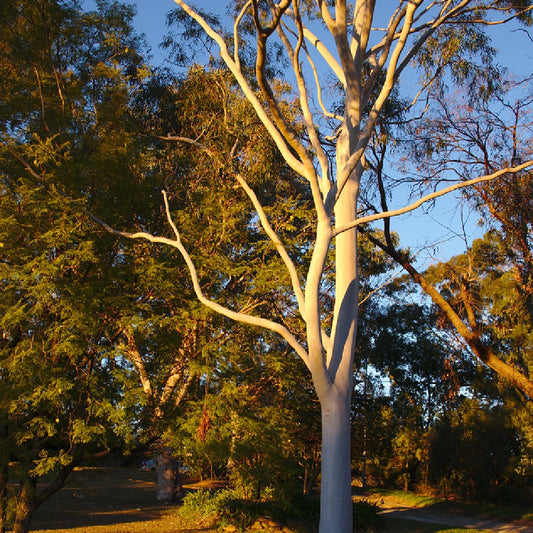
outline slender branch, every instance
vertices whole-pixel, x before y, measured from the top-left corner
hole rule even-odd
[[[322,95],[322,87],[318,75],[318,71],[316,65],[308,51],[305,47],[305,52],[310,66],[312,70],[315,82],[317,94],[318,102],[323,113],[325,117],[329,118],[334,119],[342,123],[343,117],[340,115],[328,111],[324,103]]]
[[[154,136],[158,139],[166,141],[170,141],[183,142],[190,144],[205,151],[210,152],[209,148],[206,146],[193,139],[186,137],[170,135],[165,136]]]
[[[308,28],[304,26],[303,28],[304,36],[319,53],[323,58],[328,65],[332,70],[338,79],[341,84],[346,88],[346,81],[344,73],[341,66],[331,53],[328,48],[324,45],[320,39],[313,34]]]
[[[312,170],[309,176],[309,169],[313,169],[312,160],[308,152],[291,125],[286,119],[280,108],[279,103],[275,96],[266,74],[267,50],[267,41],[273,30],[279,27],[281,15],[276,13],[276,17],[271,20],[268,30],[263,29],[260,22],[259,8],[256,0],[253,1],[254,10],[254,20],[256,25],[257,37],[257,46],[255,72],[257,81],[265,99],[273,121],[275,125],[287,143],[295,152],[306,169],[305,176],[309,179],[313,180],[315,172]],[[293,68],[297,77],[298,72],[293,63]],[[290,54],[290,46],[288,50]]]
[[[203,293],[195,266],[189,254],[181,241],[180,234],[171,216],[166,192],[164,190],[163,195],[167,219],[175,235],[175,239],[171,239],[166,237],[155,236],[146,232],[139,232],[133,233],[120,231],[113,228],[103,221],[91,213],[87,213],[91,218],[109,232],[113,234],[134,240],[142,239],[154,243],[164,244],[173,247],[179,251],[187,266],[196,296],[200,302],[207,307],[220,314],[235,321],[264,328],[277,333],[282,336],[295,351],[309,368],[309,357],[307,352],[290,331],[284,326],[271,320],[255,316],[232,310],[210,299]]]
[[[245,13],[252,5],[252,0],[248,0],[241,10],[235,21],[234,26],[234,59],[235,63],[240,70],[241,66],[240,63],[239,48],[239,41],[238,26],[243,18]]]
[[[149,400],[152,400],[153,396],[153,390],[150,378],[148,374],[142,357],[139,351],[133,332],[133,328],[130,326],[124,329],[124,334],[127,340],[127,343],[125,351],[129,356],[137,369],[139,373],[139,377],[143,388],[144,393]]]
[[[317,130],[309,104],[308,92],[299,59],[299,53],[302,48],[305,48],[304,43],[303,28],[299,11],[296,6],[294,15],[296,24],[298,29],[296,48],[294,50],[282,27],[278,27],[278,34],[286,49],[291,61],[298,87],[300,107],[311,146],[317,157],[321,168],[322,174],[321,179],[310,165],[308,177],[311,187],[315,204],[317,211],[323,211],[323,196],[325,197],[331,186],[329,179],[329,162],[326,154],[317,134]]]
[[[409,205],[398,209],[366,216],[357,219],[350,223],[335,229],[334,234],[335,236],[341,233],[363,224],[377,220],[396,216],[404,214],[414,210],[423,204],[434,199],[460,189],[480,183],[491,181],[505,174],[516,173],[529,167],[533,166],[533,159],[516,167],[505,168],[491,174],[458,183],[432,193],[421,198]]]
[[[187,14],[201,26],[206,33],[217,45],[219,49],[221,57],[232,73],[243,92],[245,96],[250,102],[259,118],[262,122],[271,136],[289,166],[301,176],[306,176],[308,171],[300,160],[294,156],[285,139],[268,115],[265,109],[257,97],[254,91],[249,85],[241,70],[240,65],[234,61],[229,52],[226,44],[222,36],[211,27],[203,17],[194,10],[184,0],[174,0]]]
[[[283,261],[289,273],[300,311],[305,322],[305,299],[298,273],[294,264],[283,244],[269,222],[263,207],[260,202],[255,193],[241,175],[237,174],[236,178],[239,183],[250,199],[259,217],[261,224],[267,235],[275,247]]]

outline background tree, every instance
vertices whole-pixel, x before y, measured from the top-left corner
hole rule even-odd
[[[479,330],[479,335],[498,357],[509,364],[518,376],[524,376],[532,386],[529,368],[531,340],[526,332],[531,331],[531,294],[533,285],[531,253],[531,173],[526,171],[516,175],[503,177],[493,183],[476,186],[466,193],[469,202],[481,215],[480,223],[491,231],[485,237],[472,243],[466,255],[457,258],[457,275],[462,280],[454,287],[446,287],[450,294],[462,294],[464,311],[459,313],[472,330]],[[508,161],[521,162],[525,154],[531,153],[531,91],[526,82],[519,83],[506,81],[487,99],[478,99],[470,106],[463,103],[463,99],[459,96],[453,109],[447,99],[437,99],[432,118],[424,135],[432,157],[425,157],[425,168],[433,172],[446,168],[443,159],[456,162],[457,172],[467,178],[476,166],[491,171]],[[522,379],[516,383],[527,396],[529,390]],[[469,115],[473,107],[477,119],[474,124]],[[483,311],[491,316],[490,321],[480,318]],[[467,317],[465,313],[467,305],[472,306]]]
[[[146,75],[139,51],[140,43],[131,30],[132,9],[100,2],[96,12],[84,13],[76,2],[45,2],[8,2],[1,5],[2,99],[0,119],[0,159],[2,164],[0,199],[2,314],[1,371],[2,467],[2,527],[14,522],[15,531],[27,531],[33,510],[63,485],[69,472],[82,461],[132,442],[131,429],[121,405],[123,384],[115,372],[121,363],[114,350],[121,334],[115,308],[128,297],[117,291],[120,272],[125,273],[124,246],[107,234],[93,235],[89,218],[83,213],[89,202],[93,207],[114,200],[125,180],[116,179],[139,158],[139,145],[130,144],[132,128],[127,106]],[[46,474],[49,481],[43,487],[36,484]],[[110,180],[100,181],[103,169]],[[118,148],[114,135],[123,138]],[[132,210],[140,204],[132,202]]]

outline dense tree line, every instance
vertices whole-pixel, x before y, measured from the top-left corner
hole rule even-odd
[[[0,5],[0,287],[0,530],[27,531],[33,511],[64,484],[72,469],[114,452],[126,455],[139,448],[156,455],[162,500],[180,498],[179,478],[166,475],[180,456],[197,476],[225,476],[243,497],[309,492],[320,483],[320,405],[304,359],[294,355],[295,345],[306,346],[306,328],[299,316],[292,274],[303,277],[313,261],[313,193],[286,157],[225,65],[215,60],[179,73],[151,68],[143,41],[133,30],[133,9],[120,3],[99,1],[95,11],[84,11],[76,0],[15,0]],[[418,273],[387,221],[382,230],[366,224],[358,234],[360,324],[351,370],[354,394],[349,407],[353,451],[352,472],[363,484],[382,483],[467,497],[526,496],[531,493],[533,442],[531,403],[518,381],[503,379],[472,346],[489,352],[531,384],[532,349],[531,172],[523,171],[468,190],[468,202],[485,217],[488,233],[458,256]],[[450,104],[441,99],[424,127],[425,152],[400,139],[401,101],[395,95],[369,151],[368,165],[376,185],[364,199],[368,214],[386,208],[384,157],[389,142],[408,153],[430,177],[447,161],[460,161],[465,174],[478,164],[489,174],[527,153],[527,98],[511,106],[504,90],[488,92],[473,124],[466,116],[450,116]],[[103,226],[162,237],[169,234],[169,220],[181,230],[202,292],[219,306],[281,325],[285,335],[233,321],[201,305],[181,254],[173,248],[122,238]],[[292,124],[291,158],[308,139],[309,132],[278,69],[264,66],[264,78],[253,90],[269,84],[281,121]],[[319,285],[324,337],[335,328],[335,266],[330,248]],[[426,279],[446,303],[424,301],[408,278],[390,278],[395,261],[403,265],[414,282]],[[487,128],[478,152],[466,148],[476,123]],[[500,104],[514,111],[515,128],[498,121],[493,110]],[[184,59],[188,46],[171,39],[166,45]],[[469,337],[458,335],[450,312],[469,327]],[[428,47],[421,63],[428,73],[434,68]],[[508,134],[507,144],[491,141],[496,130]],[[253,72],[251,55],[241,65],[244,72]],[[271,235],[282,235],[284,255]],[[182,25],[184,17],[173,14],[171,24]],[[289,260],[295,272],[283,269]]]

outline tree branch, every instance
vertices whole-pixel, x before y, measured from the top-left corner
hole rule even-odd
[[[516,167],[505,168],[491,174],[454,184],[439,191],[436,191],[423,197],[411,204],[402,208],[381,213],[361,217],[346,225],[335,229],[334,234],[335,236],[341,233],[363,224],[377,220],[396,216],[404,214],[414,210],[423,204],[434,199],[460,189],[480,183],[491,181],[505,174],[516,173],[529,167],[533,166],[533,159]]]
[[[289,166],[300,175],[306,177],[308,172],[302,162],[294,156],[285,139],[269,116],[253,90],[249,85],[240,68],[240,64],[234,61],[229,52],[226,44],[223,38],[208,24],[206,20],[182,0],[174,0],[187,14],[201,26],[206,33],[217,45],[219,49],[221,57],[232,73],[243,92],[245,96],[250,102],[259,118],[271,136]]]
[[[187,266],[196,296],[200,302],[207,307],[220,314],[235,321],[264,328],[277,333],[282,336],[301,358],[309,369],[309,357],[307,352],[290,331],[284,326],[271,320],[255,316],[232,310],[210,299],[204,294],[200,284],[195,266],[189,254],[181,241],[180,234],[171,216],[166,192],[163,190],[163,195],[167,219],[175,235],[175,239],[170,239],[166,237],[155,236],[146,232],[139,232],[133,233],[120,231],[113,228],[91,213],[87,213],[88,216],[112,234],[135,240],[142,239],[154,243],[164,244],[173,247],[179,251]]]

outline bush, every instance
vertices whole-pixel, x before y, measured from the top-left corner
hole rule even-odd
[[[318,498],[309,496],[297,495],[292,496],[276,494],[269,499],[253,500],[242,498],[240,492],[229,490],[215,491],[202,490],[190,493],[185,496],[180,513],[189,518],[203,519],[210,518],[217,521],[218,526],[233,525],[243,532],[259,518],[267,516],[276,521],[285,522],[290,519],[302,520],[308,523],[318,522],[319,510],[319,503]]]
[[[310,524],[318,524],[320,503],[317,496],[298,493],[288,493],[273,495],[272,499],[264,500],[251,500],[240,497],[238,492],[229,489],[220,491],[201,490],[187,494],[184,499],[181,511],[186,517],[211,518],[220,526],[233,525],[240,531],[245,531],[259,518],[267,516],[278,522],[287,522],[287,520],[297,520]],[[379,531],[383,524],[377,504],[363,500],[354,503],[353,507],[354,517],[354,532],[361,533],[371,533]]]
[[[354,532],[361,533],[373,533],[381,530],[384,524],[383,517],[377,513],[379,513],[379,508],[377,504],[366,500],[361,500],[353,503],[353,526]]]
[[[218,515],[220,511],[220,506],[216,496],[217,496],[217,492],[206,490],[200,490],[187,493],[183,500],[183,504],[179,511],[187,516],[196,516],[204,518],[214,515]]]

